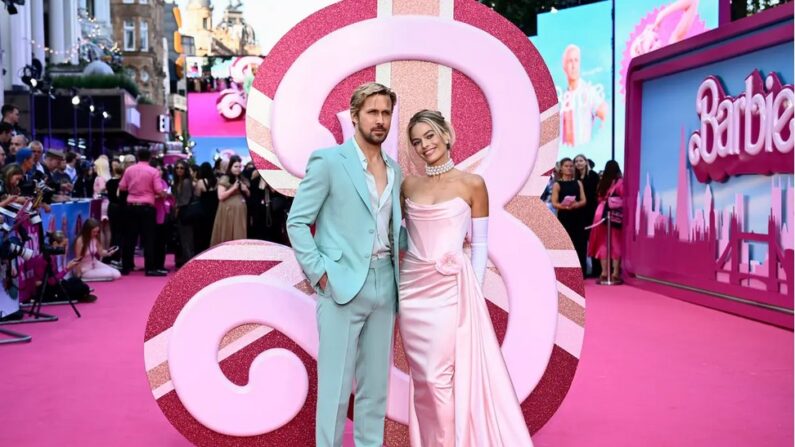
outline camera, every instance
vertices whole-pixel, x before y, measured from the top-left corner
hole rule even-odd
[[[23,242],[18,238],[14,236],[8,236],[3,238],[2,242],[0,242],[0,259],[11,260],[20,257],[27,262],[30,258],[35,254],[33,250],[25,247]]]
[[[47,243],[44,244],[42,248],[42,253],[49,256],[66,254],[66,247],[61,247],[53,246],[54,241],[58,241],[64,237],[62,232],[46,232],[47,239]]]
[[[24,6],[25,2],[25,0],[2,0],[2,1],[5,5],[10,16],[18,13],[17,5],[22,6]]]

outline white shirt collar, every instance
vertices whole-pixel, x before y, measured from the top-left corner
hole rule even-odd
[[[365,155],[354,137],[352,140],[353,144],[356,149],[361,163],[363,167],[367,171],[368,161]],[[381,149],[381,156],[385,164],[389,167],[387,160],[386,155],[383,149]]]

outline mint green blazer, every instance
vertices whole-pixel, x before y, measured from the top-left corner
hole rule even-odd
[[[361,289],[368,274],[376,229],[376,223],[364,174],[358,153],[351,140],[347,140],[342,145],[313,152],[308,162],[305,176],[300,183],[287,219],[287,231],[297,260],[314,289],[341,304],[351,301]],[[387,155],[386,162],[395,172],[392,194],[392,218],[390,235],[396,282],[399,277],[398,261],[401,244],[406,245],[401,236],[401,210],[400,191],[403,177],[399,165]],[[319,289],[318,282],[325,272],[329,276],[325,292]],[[316,225],[314,235],[309,231],[312,224]]]

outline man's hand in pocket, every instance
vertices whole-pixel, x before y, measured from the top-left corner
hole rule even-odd
[[[325,274],[319,279],[318,283],[320,287],[323,292],[326,292],[326,288],[328,279],[327,274],[323,273]]]

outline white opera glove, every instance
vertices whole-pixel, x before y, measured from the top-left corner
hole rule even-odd
[[[472,218],[471,239],[471,262],[476,277],[480,285],[483,286],[488,255],[487,250],[488,228],[488,217]]]

